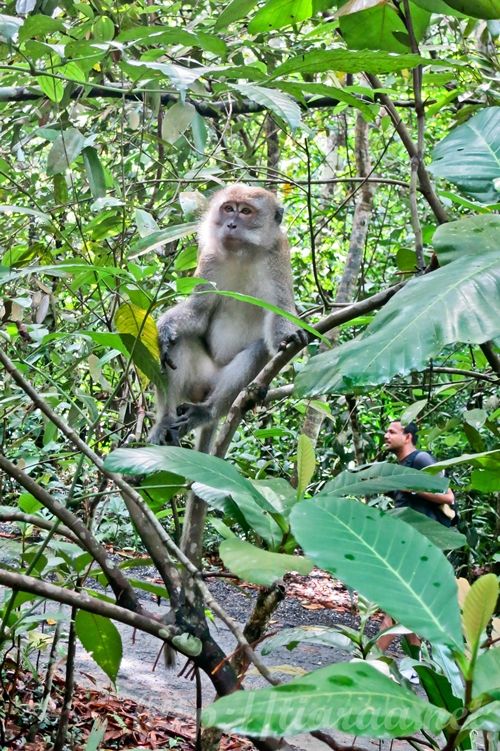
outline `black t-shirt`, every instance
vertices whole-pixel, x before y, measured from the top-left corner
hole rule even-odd
[[[396,508],[403,507],[409,507],[437,521],[446,526],[451,526],[451,521],[439,509],[439,505],[423,498],[416,493],[405,491],[395,491],[393,496]],[[419,470],[436,463],[436,461],[432,455],[425,451],[415,450],[398,463],[402,466],[407,466]]]

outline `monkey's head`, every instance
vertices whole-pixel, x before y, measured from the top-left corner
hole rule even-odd
[[[208,234],[215,235],[218,245],[229,253],[249,249],[268,249],[283,239],[280,227],[283,211],[274,194],[262,188],[236,184],[216,193],[212,199],[206,217],[200,228],[200,240],[207,239]]]

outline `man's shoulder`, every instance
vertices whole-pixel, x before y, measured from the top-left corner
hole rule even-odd
[[[418,450],[413,458],[412,465],[414,468],[419,469],[432,465],[436,463],[436,459],[428,452]]]

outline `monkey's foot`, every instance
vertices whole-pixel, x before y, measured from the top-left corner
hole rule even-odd
[[[309,333],[302,329],[298,329],[283,339],[278,348],[279,351],[282,351],[286,349],[288,345],[293,344],[295,345],[298,344],[302,347],[308,344],[309,340]]]
[[[165,445],[180,446],[180,438],[178,429],[174,425],[174,424],[170,422],[166,424],[161,423],[153,428],[148,437],[148,443],[156,445]]]

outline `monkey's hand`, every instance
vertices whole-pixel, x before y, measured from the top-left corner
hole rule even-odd
[[[194,429],[213,420],[213,416],[209,407],[202,403],[184,403],[177,407],[177,419],[172,422],[171,429],[177,432],[180,437],[184,436],[185,434]]]
[[[286,336],[280,343],[277,350],[281,351],[285,350],[289,345],[294,344],[292,345],[300,344],[301,348],[307,345],[309,341],[309,334],[303,329],[298,328]]]
[[[167,368],[176,369],[176,365],[172,360],[170,354],[171,349],[175,344],[177,342],[178,338],[174,331],[170,326],[164,322],[158,329],[158,340],[160,352],[160,360],[162,372],[167,372]]]

